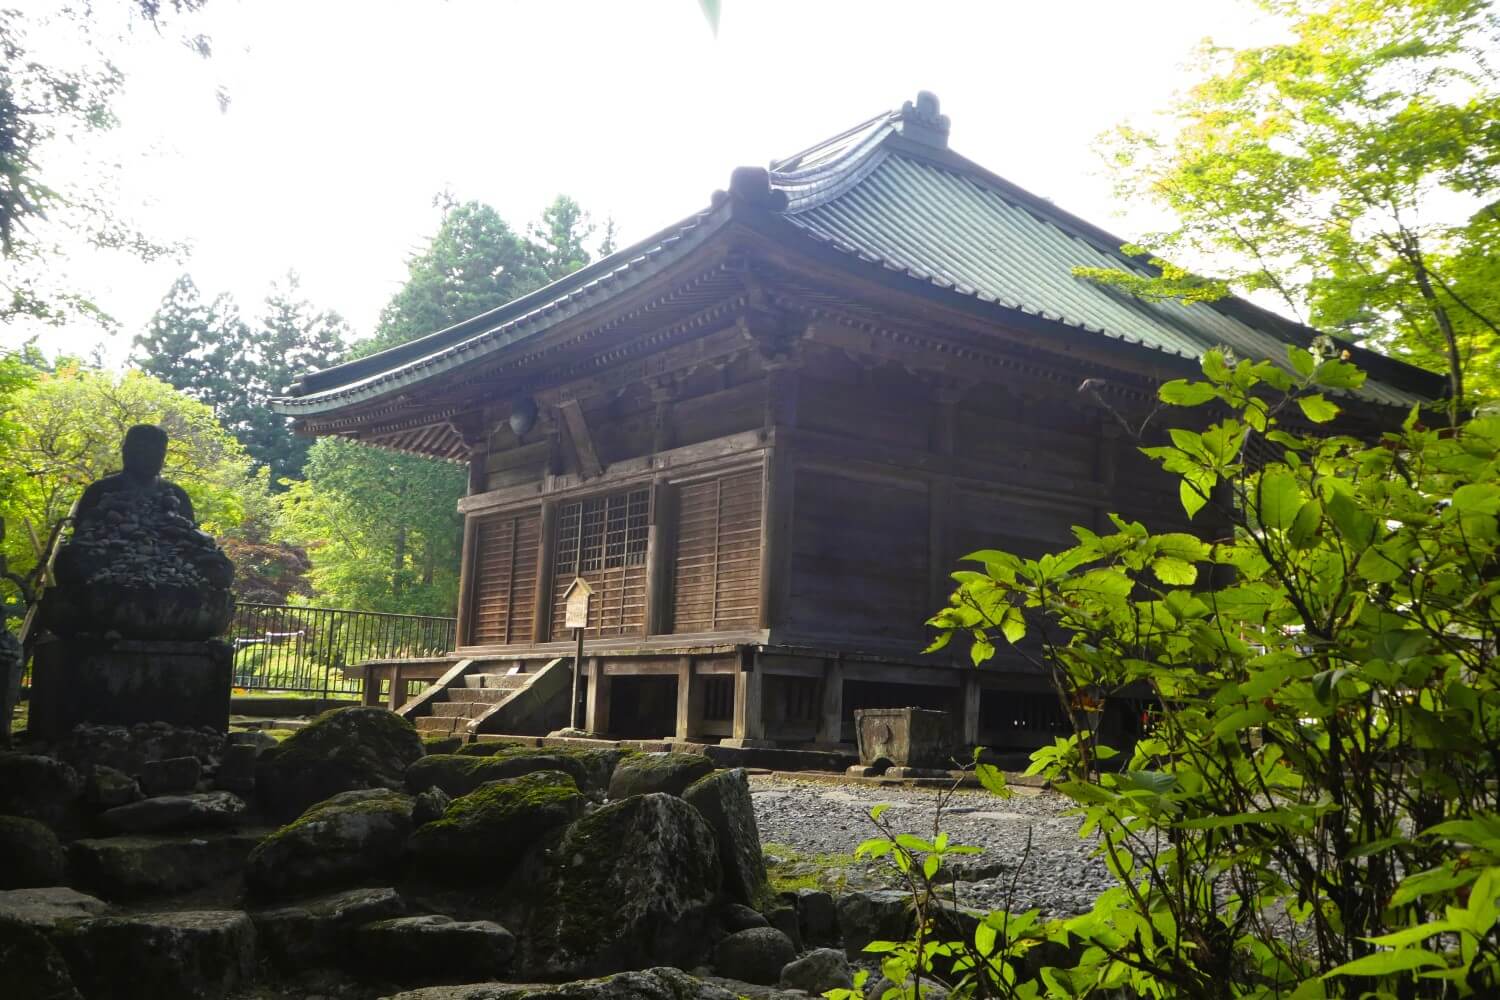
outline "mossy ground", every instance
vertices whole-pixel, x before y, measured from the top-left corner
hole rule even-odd
[[[776,843],[765,843],[762,847],[771,891],[775,893],[796,891],[800,889],[817,889],[839,893],[848,887],[851,871],[859,864],[852,854],[805,854],[790,846]]]

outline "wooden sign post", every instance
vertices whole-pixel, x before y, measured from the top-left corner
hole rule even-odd
[[[584,631],[588,626],[589,610],[592,588],[582,577],[574,579],[564,594],[565,610],[565,627],[573,629],[575,641],[575,652],[572,681],[572,694],[569,727],[577,730],[579,691],[583,657]]]

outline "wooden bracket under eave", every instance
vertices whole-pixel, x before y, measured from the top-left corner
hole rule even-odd
[[[600,476],[604,470],[579,401],[573,399],[559,402],[558,409],[567,430],[579,471],[586,479]]]

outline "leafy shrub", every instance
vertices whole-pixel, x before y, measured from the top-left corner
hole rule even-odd
[[[1112,534],[1076,528],[1077,546],[1033,560],[994,550],[973,553],[948,606],[932,619],[942,644],[965,637],[980,664],[1002,643],[1033,636],[1075,726],[1073,735],[1036,754],[1033,767],[1069,798],[1118,882],[1086,914],[1055,922],[995,913],[946,941],[889,946],[914,969],[967,995],[1016,997],[1122,994],[1164,998],[1500,996],[1500,572],[1500,418],[1482,418],[1438,431],[1424,427],[1415,408],[1399,429],[1372,441],[1319,431],[1341,411],[1330,395],[1359,388],[1365,376],[1340,358],[1293,348],[1286,368],[1208,353],[1202,381],[1177,380],[1161,387],[1160,400],[1204,415],[1193,427],[1170,430],[1170,443],[1142,450],[1179,478],[1182,506],[1217,538],[1162,534],[1116,517]],[[1112,752],[1089,730],[1090,706],[1125,691],[1153,701],[1151,731],[1104,773],[1096,764]],[[906,842],[881,838],[932,882],[947,844]],[[1060,948],[1041,969],[1023,954],[1041,941]]]

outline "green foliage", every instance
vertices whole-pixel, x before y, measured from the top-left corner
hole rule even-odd
[[[1165,136],[1134,128],[1119,129],[1108,143],[1124,199],[1156,202],[1176,216],[1177,228],[1148,236],[1126,252],[1202,263],[1218,275],[1208,281],[1160,261],[1160,279],[1122,270],[1090,269],[1082,274],[1149,298],[1211,299],[1229,290],[1274,294],[1314,326],[1375,343],[1416,364],[1450,372],[1454,398],[1481,399],[1500,393],[1497,331],[1500,320],[1500,227],[1493,194],[1500,186],[1500,82],[1491,57],[1500,35],[1490,0],[1261,0],[1290,27],[1286,41],[1248,49],[1204,48],[1200,81],[1170,108],[1174,129]]]
[[[1417,411],[1377,440],[1287,430],[1285,414],[1324,418],[1337,409],[1325,393],[1356,386],[1362,374],[1337,358],[1293,349],[1285,369],[1205,356],[1205,381],[1164,385],[1164,403],[1208,407],[1221,419],[1171,431],[1171,445],[1142,449],[1181,480],[1184,509],[1209,520],[1216,540],[1152,532],[1117,517],[1111,534],[1076,528],[1077,546],[1033,561],[993,550],[971,555],[983,571],[961,573],[950,605],[931,620],[947,639],[964,634],[988,656],[995,643],[1032,636],[1047,667],[1072,718],[1075,735],[1035,755],[1033,767],[1076,803],[1083,836],[1092,837],[1119,884],[1097,898],[1092,912],[1042,928],[1048,940],[1072,947],[1074,960],[1023,984],[993,964],[968,990],[998,995],[1072,997],[1116,989],[1156,997],[1359,997],[1494,996],[1500,986],[1500,670],[1500,418],[1481,418],[1440,432],[1422,427]],[[1090,733],[1088,706],[1116,692],[1152,697],[1154,725],[1113,773],[1096,766],[1109,752]],[[1258,466],[1246,457],[1270,451],[1280,457]]]
[[[53,372],[38,373],[10,397],[12,433],[5,467],[15,475],[12,488],[0,495],[0,513],[10,527],[4,544],[13,569],[23,572],[33,566],[49,533],[89,482],[120,469],[119,449],[126,428],[136,423],[156,423],[165,428],[171,438],[163,475],[187,490],[203,528],[215,534],[232,533],[258,505],[264,509],[266,484],[237,442],[217,424],[210,409],[161,382],[134,371],[120,376],[67,364]]]
[[[210,406],[221,423],[233,433],[255,460],[268,468],[272,484],[301,475],[310,443],[293,435],[288,420],[269,409],[269,398],[285,392],[296,376],[306,371],[331,366],[349,341],[349,327],[337,313],[318,309],[300,295],[298,277],[290,272],[266,297],[259,320],[247,323],[231,297],[223,293],[207,304],[187,274],[176,280],[145,332],[135,338],[135,366]]]
[[[7,265],[0,273],[0,323],[23,318],[57,325],[79,318],[112,322],[85,293],[71,286],[58,267],[78,245],[123,252],[149,261],[175,251],[141,232],[120,216],[110,194],[122,165],[95,153],[93,138],[119,124],[112,108],[124,85],[124,77],[108,53],[139,27],[163,35],[164,15],[191,15],[204,0],[128,0],[115,4],[57,4],[30,10],[0,9],[0,254]],[[46,168],[49,148],[68,147],[69,174]],[[182,38],[193,51],[207,57],[210,45],[203,35]]]

